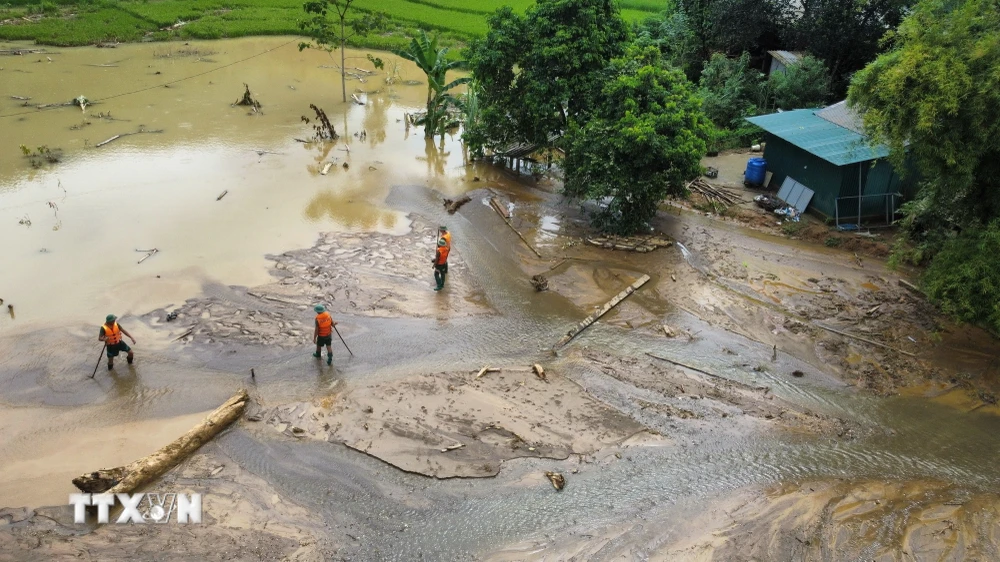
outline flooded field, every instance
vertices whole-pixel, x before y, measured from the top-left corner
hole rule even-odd
[[[405,119],[427,96],[419,69],[400,60],[402,81],[388,87],[380,74],[347,83],[361,103],[339,101],[339,75],[331,58],[280,37],[183,44],[139,44],[0,58],[0,298],[15,308],[0,319],[0,498],[0,559],[111,558],[127,552],[153,556],[181,542],[173,557],[308,560],[741,559],[942,559],[995,558],[998,472],[995,342],[978,331],[948,325],[880,263],[844,252],[770,237],[696,213],[661,213],[656,228],[681,244],[643,255],[588,246],[585,214],[555,193],[557,183],[466,160],[457,135],[429,141]],[[79,473],[128,463],[176,438],[242,386],[255,402],[248,415],[152,487],[205,493],[206,525],[185,528],[75,527],[66,500]],[[107,313],[115,313],[136,339],[136,364],[105,369],[95,331]],[[333,367],[311,358],[312,306],[321,301],[332,311],[347,346],[335,340]],[[645,273],[653,280],[558,352],[552,347],[571,327]],[[446,288],[434,293],[430,263],[436,225],[448,224],[455,244]],[[340,138],[336,143],[309,142],[311,103],[325,109]],[[541,255],[533,254],[487,203],[493,196],[514,211],[511,222]],[[62,150],[59,161],[32,163],[19,146]],[[234,105],[246,83],[262,105],[260,112]],[[464,194],[472,200],[451,216],[440,201]],[[82,95],[92,104],[39,109],[26,104],[64,103]],[[528,281],[535,274],[547,275],[550,290],[537,293]],[[545,472],[563,474],[567,487],[556,492]],[[363,53],[351,52],[348,65],[368,66]],[[546,381],[531,370],[544,365]]]

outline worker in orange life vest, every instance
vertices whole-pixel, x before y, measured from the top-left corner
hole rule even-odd
[[[332,317],[322,304],[314,306],[314,310],[317,314],[315,321],[315,326],[313,340],[316,345],[316,352],[312,355],[317,358],[321,357],[322,346],[325,345],[327,350],[327,365],[332,365],[332,337],[333,327],[338,323],[332,320]]]
[[[450,251],[447,241],[443,238],[439,238],[435,256],[432,262],[434,270],[434,275],[436,283],[435,291],[439,291],[443,289],[448,269],[447,259]]]
[[[118,325],[115,315],[110,314],[106,316],[106,322],[100,327],[99,341],[105,342],[108,360],[108,370],[112,370],[114,358],[121,352],[127,352],[127,363],[132,365],[134,357],[133,353],[129,346],[123,340],[122,335],[126,336],[131,339],[133,346],[137,341],[124,328]]]

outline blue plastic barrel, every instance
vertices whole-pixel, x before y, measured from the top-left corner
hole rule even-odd
[[[745,182],[750,184],[761,185],[764,183],[766,168],[766,160],[763,158],[755,157],[749,159],[745,173]]]

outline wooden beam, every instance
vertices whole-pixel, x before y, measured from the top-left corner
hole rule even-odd
[[[617,305],[641,287],[651,279],[648,275],[644,275],[622,291],[597,311],[586,318],[566,334],[554,347],[555,350],[563,346]]]

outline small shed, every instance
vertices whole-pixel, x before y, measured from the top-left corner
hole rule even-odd
[[[859,224],[865,219],[883,219],[890,223],[901,202],[901,190],[908,188],[886,158],[890,152],[884,145],[872,145],[864,134],[859,116],[842,101],[826,108],[796,110],[746,118],[766,131],[765,157],[768,171],[773,173],[769,186],[773,188],[782,185],[786,178],[790,178],[815,192],[808,209],[815,213],[836,220],[839,225],[846,222]]]
[[[765,60],[765,65],[769,60],[769,66],[766,65],[764,69],[767,71],[768,75],[776,73],[782,73],[786,71],[787,67],[797,64],[806,53],[797,51],[772,50],[774,51],[767,51],[767,56]]]

